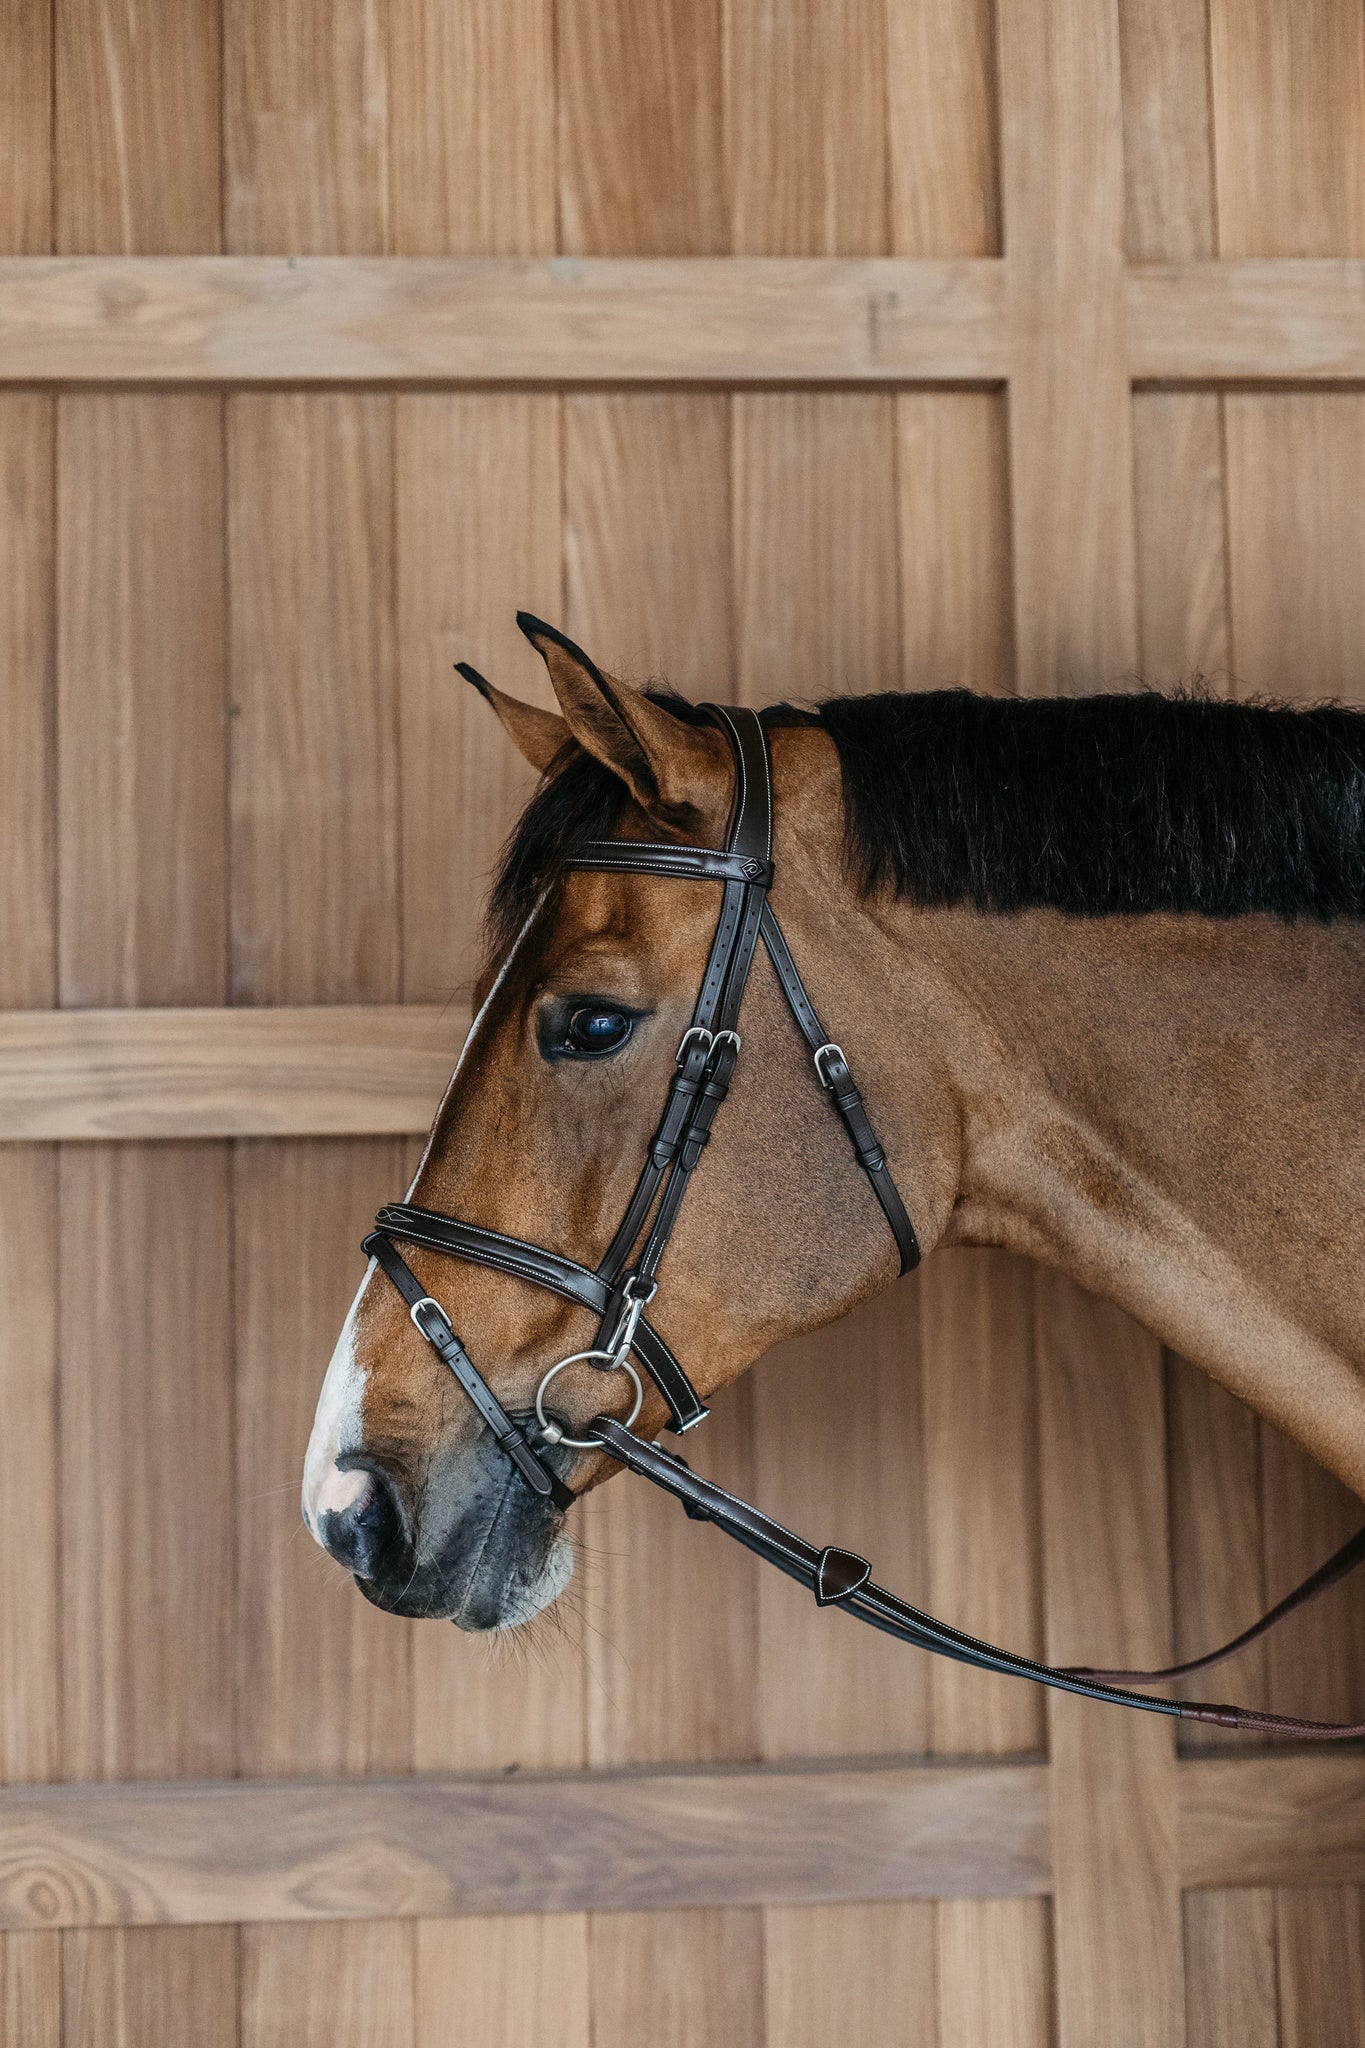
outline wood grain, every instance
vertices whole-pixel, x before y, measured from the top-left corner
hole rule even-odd
[[[419,1922],[416,1929],[415,2048],[586,2048],[590,2048],[592,2015],[588,1985],[588,1920],[583,1914],[561,1914]]]
[[[1036,1765],[764,1769],[346,1781],[17,1788],[0,1795],[0,1926],[12,1928],[580,1911],[602,1912],[888,1898],[1043,1895],[1049,1885],[1046,1770]]]
[[[1133,416],[1140,659],[1145,682],[1166,689],[1199,676],[1220,693],[1229,687],[1230,650],[1222,398],[1214,393],[1141,392],[1134,395]]]
[[[1189,2048],[1279,2048],[1274,1896],[1269,1891],[1245,1889],[1186,1893],[1183,1902],[1186,1972],[1186,2017]]]
[[[245,1928],[242,1933],[241,2048],[298,2048],[299,2043],[327,2044],[327,2048],[411,2048],[414,2036],[414,1993],[411,1930],[400,1922],[384,1921],[343,1926],[274,1926]]]
[[[14,382],[373,383],[721,382],[731,384],[989,380],[1006,374],[1005,265],[995,261],[650,259],[208,258],[0,259],[0,382]]]
[[[555,707],[543,664],[514,624],[519,607],[555,621],[561,613],[561,510],[559,400],[549,394],[407,395],[396,401],[396,530],[402,858],[402,992],[406,1002],[446,1000],[454,990],[468,991],[476,971],[482,899],[505,834],[534,787],[535,777],[477,694],[452,668],[466,660],[498,686],[550,710]]]
[[[553,8],[550,0],[471,0],[454,7],[441,0],[395,0],[388,10],[390,246],[398,255],[550,255],[555,247],[555,114]]]
[[[935,1906],[940,2048],[1052,2048],[1053,2030],[1049,1904],[1040,1898],[1015,1900],[949,1900]]]
[[[400,1134],[425,1131],[456,1059],[468,1016],[467,1006],[335,1005],[231,1009],[194,1007],[0,1012],[0,1141],[255,1136]]]
[[[662,2048],[689,2048],[700,2040],[719,2048],[747,2048],[763,2039],[762,1916],[755,1912],[706,1908],[685,1913],[621,1914],[595,1917],[590,1925],[594,2041],[604,2043],[647,2041]]]
[[[764,1916],[766,2038],[773,2048],[825,2048],[837,2041],[856,2040],[862,2048],[901,2048],[901,2044],[936,2041],[934,1928],[935,1908],[925,1901],[771,1908]]]
[[[1159,264],[1128,272],[1124,289],[1129,371],[1135,379],[1203,383],[1223,379],[1257,383],[1357,381],[1365,372],[1365,337],[1361,317],[1365,267],[1359,260],[1250,259]]]
[[[887,130],[889,155],[891,248],[899,254],[922,257],[999,254],[1000,239],[995,11],[988,0],[897,0],[886,8]]]
[[[224,245],[233,252],[379,254],[387,247],[389,215],[389,148],[388,43],[383,12],[372,0],[356,7],[339,0],[226,0],[223,13],[223,147]]]
[[[1005,403],[999,393],[934,392],[901,393],[895,401],[901,599],[903,688],[934,688],[949,684],[995,693],[1013,689],[1012,610]]]
[[[1365,2029],[1365,1899],[1358,1887],[1338,1890],[1310,1889],[1280,1894],[1277,1900],[1277,1929],[1279,1941],[1280,2039],[1283,2048],[1353,2048]]]
[[[191,2015],[195,2048],[238,2048],[237,2013],[238,1936],[232,1928],[122,1928],[72,1931],[63,1938],[61,2004],[63,2048],[158,2048],[182,2038]]]
[[[65,0],[53,9],[55,44],[53,131],[56,248],[63,253],[183,254],[216,251],[220,245],[220,28],[216,0]]]
[[[1358,1754],[1317,1752],[1295,1755],[1248,1755],[1199,1758],[1180,1765],[1179,1867],[1184,1885],[1213,1888],[1276,1883],[1287,1886],[1365,1883],[1365,1777]]]
[[[60,1756],[59,1474],[57,1433],[58,1321],[56,1276],[58,1255],[57,1160],[49,1148],[17,1147],[0,1152],[0,1195],[6,1226],[0,1234],[0,1441],[15,1448],[0,1495],[0,1668],[6,1675],[0,1694],[0,1782],[39,1782],[58,1775]]]
[[[0,998],[6,1006],[49,1004],[56,994],[56,854],[52,797],[56,772],[54,716],[54,556],[55,550],[54,407],[50,398],[18,393],[0,395],[0,587],[6,594],[0,613]]]
[[[62,2048],[62,1937],[56,1933],[0,1934],[0,2034],[17,2048]]]
[[[1210,104],[1208,0],[1119,0],[1118,17],[1122,56],[1124,174],[1126,200],[1125,249],[1129,262],[1142,263],[1211,257],[1215,252],[1215,204]]]
[[[0,15],[0,251],[8,255],[46,254],[52,247],[52,164],[51,160],[52,14],[51,0],[14,0]]]

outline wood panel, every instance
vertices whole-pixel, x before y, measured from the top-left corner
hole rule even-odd
[[[1126,197],[1125,250],[1130,262],[1146,264],[1212,257],[1215,250],[1215,204],[1210,113],[1208,0],[1119,0],[1117,11],[1122,60],[1124,175]]]
[[[1267,1891],[1230,1890],[1186,1893],[1183,1903],[1186,1977],[1186,2019],[1189,2048],[1282,2048],[1278,2025],[1274,1895]]]
[[[936,1906],[939,2048],[1051,2048],[1054,2036],[1049,1902],[1041,1900],[951,1900]]]
[[[1365,373],[1365,338],[1359,317],[1362,265],[1358,260],[1246,260],[1163,264],[1127,273],[1125,293],[1129,369],[1135,378],[1201,384],[1225,378],[1258,385],[1296,380],[1309,383],[1359,380]]]
[[[682,1913],[621,1914],[594,1917],[590,1927],[593,2035],[594,2043],[649,2041],[661,2048],[690,2048],[700,2040],[715,2048],[745,2048],[764,2039],[762,1924],[758,1914],[711,1908]]]
[[[0,1141],[418,1133],[427,1129],[469,1021],[467,1005],[286,1005],[236,1009],[194,1007],[0,1011]]]
[[[588,1921],[583,1914],[563,1914],[421,1922],[416,1929],[416,2048],[581,2048],[590,2048],[592,2034],[587,1951]]]
[[[339,1925],[251,1927],[241,1931],[241,2048],[296,2048],[297,2043],[326,2043],[328,2048],[411,2048],[414,2036],[414,1993],[411,1930],[399,1921]]]
[[[63,1940],[61,2002],[62,2048],[170,2048],[182,2040],[191,2015],[196,2048],[238,2048],[237,2011],[238,1937],[235,1929],[133,1928],[74,1931]]]
[[[48,252],[52,245],[51,99],[52,89],[52,8],[49,0],[15,0],[0,17],[0,252],[29,256]]]
[[[355,385],[419,383],[714,382],[735,384],[990,380],[1006,374],[1005,265],[992,260],[772,260],[582,258],[571,263],[509,259],[232,258],[0,258],[0,382],[278,383],[287,380]],[[1335,348],[1349,347],[1343,291],[1320,285],[1307,295],[1309,312],[1323,295]],[[1312,327],[1280,344],[1294,359],[1315,346]]]
[[[1222,401],[1215,393],[1140,392],[1134,396],[1133,413],[1140,662],[1144,680],[1151,686],[1169,688],[1200,677],[1217,692],[1228,689],[1231,668]]]
[[[772,1908],[765,1917],[765,2003],[768,2041],[786,2048],[825,2048],[837,2041],[856,2040],[862,2048],[898,2048],[905,2042],[934,2043],[937,2037],[933,1906],[925,1902]]]
[[[402,810],[402,992],[406,1001],[441,1001],[471,985],[477,961],[479,909],[503,838],[536,781],[488,708],[452,668],[462,659],[520,698],[555,708],[543,664],[514,624],[519,607],[554,621],[561,610],[561,497],[559,400],[547,395],[432,396],[402,396],[396,406],[396,539]]]
[[[1313,1889],[1281,1893],[1276,1903],[1279,1944],[1280,2042],[1283,2048],[1352,2048],[1365,2030],[1365,1914],[1360,1889],[1349,1887],[1337,1890]]]
[[[886,8],[887,132],[889,154],[891,247],[898,253],[923,257],[998,254],[1000,247],[995,9],[990,0],[898,0]]]
[[[999,393],[907,392],[895,400],[902,636],[902,686],[911,689],[954,685],[996,693],[1013,687],[1012,609],[1005,402]]]
[[[0,613],[0,999],[8,1007],[49,1005],[56,993],[56,874],[52,792],[56,772],[54,721],[54,408],[51,400],[31,394],[5,394],[0,397],[0,587],[6,594]]]
[[[62,2048],[62,1938],[53,1932],[0,1935],[0,2026],[4,2039],[20,2048]]]
[[[56,248],[68,253],[122,252],[166,255],[217,250],[220,230],[220,28],[216,0],[63,0],[52,9],[55,34],[53,129]]]

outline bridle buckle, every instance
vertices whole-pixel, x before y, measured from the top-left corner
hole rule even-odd
[[[829,1041],[818,1047],[813,1054],[813,1062],[818,1081],[827,1090],[832,1090],[832,1083],[822,1062],[827,1058],[837,1057],[841,1063],[847,1065],[846,1057],[841,1046],[835,1042]]]

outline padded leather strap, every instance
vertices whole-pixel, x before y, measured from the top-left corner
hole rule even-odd
[[[629,840],[586,841],[580,854],[565,862],[567,868],[580,871],[632,872],[681,879],[698,879],[770,885],[773,867],[769,858],[686,846]]]

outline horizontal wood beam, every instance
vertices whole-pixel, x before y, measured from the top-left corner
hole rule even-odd
[[[516,259],[91,257],[0,260],[0,382],[455,383],[992,381],[1004,376],[1007,363],[1004,264],[994,259]]]
[[[1344,381],[1365,379],[1365,260],[1267,259],[1179,263],[1130,271],[1125,284],[1129,372],[1135,380],[1187,382]]]
[[[466,1006],[393,1006],[89,1010],[0,1012],[0,1140],[142,1139],[406,1134],[427,1130],[469,1022]]]
[[[896,1898],[1043,1895],[1051,1888],[1047,1765],[988,1760],[979,1762],[577,1774],[542,1777],[77,1785],[0,1791],[0,1928],[528,1913]],[[1365,1883],[1365,1757],[1357,1752],[1209,1757],[1177,1766],[1180,1883],[1186,1888]]]
[[[0,1794],[0,1927],[15,1928],[525,1913],[886,1898],[1039,1894],[1049,1882],[1046,1769],[1039,1765],[680,1772],[526,1778],[80,1786],[21,1789]]]

